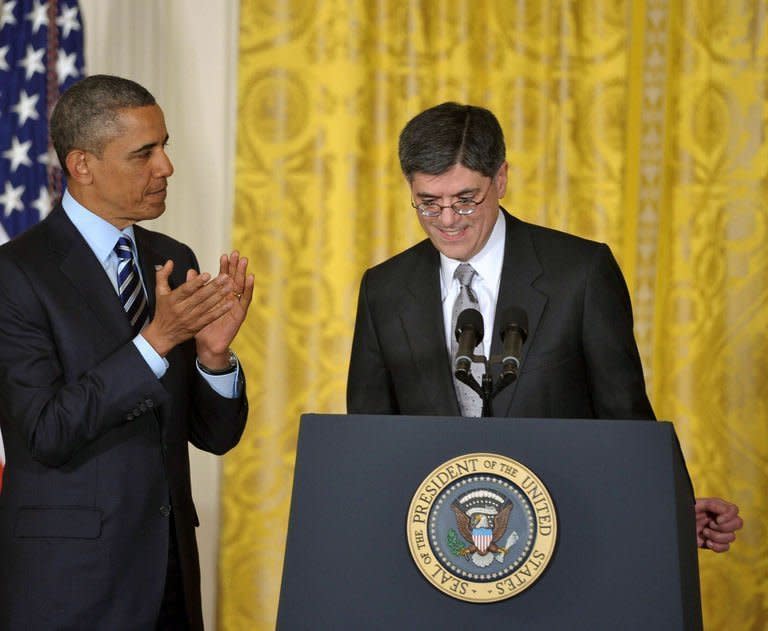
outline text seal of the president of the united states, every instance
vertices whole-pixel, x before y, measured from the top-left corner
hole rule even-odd
[[[481,603],[498,601],[517,595],[534,584],[540,577],[552,558],[557,536],[557,521],[554,503],[542,481],[524,465],[506,456],[488,453],[473,453],[456,457],[442,464],[429,474],[415,492],[408,511],[406,529],[410,552],[418,568],[429,582],[449,596],[466,601]]]

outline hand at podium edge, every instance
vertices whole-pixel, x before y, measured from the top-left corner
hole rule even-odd
[[[743,527],[743,520],[738,514],[738,506],[720,498],[697,498],[695,504],[697,544],[698,547],[711,550],[715,552],[724,552],[728,550],[736,538],[735,532]]]

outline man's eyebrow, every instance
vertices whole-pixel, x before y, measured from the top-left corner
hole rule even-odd
[[[481,190],[480,187],[468,187],[448,196],[451,197],[464,197],[471,196],[475,194]],[[416,192],[415,196],[422,199],[427,198],[431,198],[436,199],[443,196],[428,192]]]
[[[167,144],[169,140],[169,135],[166,135],[162,143],[153,142],[151,143],[147,143],[136,149],[130,152],[130,154],[137,154],[142,153],[159,145],[163,146]]]

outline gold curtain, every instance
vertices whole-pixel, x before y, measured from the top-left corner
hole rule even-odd
[[[737,501],[748,525],[727,555],[699,553],[706,629],[756,629],[768,626],[768,492],[768,416],[766,390],[768,358],[768,141],[765,137],[768,82],[768,9],[765,1],[691,0],[592,0],[561,2],[545,0],[244,0],[241,7],[238,132],[234,241],[257,274],[255,301],[237,347],[247,372],[252,413],[243,443],[225,459],[219,593],[220,629],[270,629],[275,620],[299,415],[306,411],[344,413],[346,369],[361,271],[422,238],[396,159],[397,136],[405,121],[424,108],[448,100],[481,104],[497,113],[507,136],[510,182],[504,206],[522,218],[609,243],[623,268],[633,297],[637,336],[656,413],[675,422],[699,496],[717,495]],[[634,543],[653,546],[653,536],[639,524]]]

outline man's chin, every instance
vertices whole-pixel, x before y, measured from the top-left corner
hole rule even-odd
[[[153,203],[146,205],[143,214],[143,220],[152,220],[160,217],[164,213],[166,209],[166,205],[164,200],[159,202]]]
[[[470,246],[463,241],[459,242],[447,241],[445,239],[437,238],[430,239],[433,244],[442,254],[451,259],[465,261],[471,258],[470,250]]]

